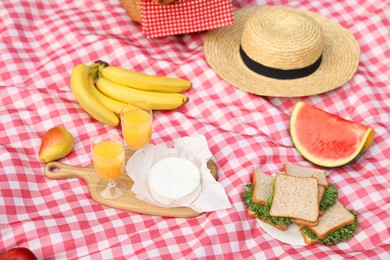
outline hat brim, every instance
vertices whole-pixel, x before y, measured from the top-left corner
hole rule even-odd
[[[238,88],[251,93],[263,96],[290,97],[308,96],[323,93],[338,88],[350,80],[356,72],[359,63],[360,49],[356,39],[344,28],[338,24],[318,14],[309,11],[293,9],[315,19],[323,29],[324,42],[324,46],[321,65],[315,72],[308,76],[301,78],[289,80],[283,80],[266,77],[254,72],[247,67],[242,60],[239,52],[241,37],[245,23],[249,17],[257,12],[266,12],[271,8],[283,8],[294,9],[289,7],[271,6],[265,6],[261,7],[249,7],[238,10],[234,12],[234,19],[235,21],[233,25],[212,30],[207,33],[204,40],[204,53],[208,64],[214,71],[226,81]]]

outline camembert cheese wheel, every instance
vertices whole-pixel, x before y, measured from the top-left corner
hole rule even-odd
[[[155,200],[165,205],[168,205],[174,201],[179,202],[189,203],[193,201],[198,197],[201,190],[201,178],[200,171],[194,163],[187,159],[176,157],[169,157],[159,161],[152,166],[148,181],[150,193]]]

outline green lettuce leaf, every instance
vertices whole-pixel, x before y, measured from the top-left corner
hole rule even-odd
[[[320,210],[324,211],[330,207],[335,204],[338,198],[338,191],[334,185],[333,184],[329,184],[326,189],[325,188],[324,194],[320,203]]]

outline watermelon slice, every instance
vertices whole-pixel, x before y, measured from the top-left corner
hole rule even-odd
[[[290,134],[294,145],[301,155],[314,164],[325,167],[336,167],[344,165],[350,162],[356,158],[370,147],[374,138],[374,129],[355,122],[344,119],[308,104],[298,101],[293,110],[290,121]]]

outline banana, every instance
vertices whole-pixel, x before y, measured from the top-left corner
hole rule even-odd
[[[116,114],[119,115],[121,111],[121,109],[127,104],[111,98],[105,95],[98,90],[95,85],[91,76],[89,78],[89,83],[91,87],[93,95],[94,95],[96,99],[98,99],[100,103],[101,103]]]
[[[119,123],[119,118],[110,110],[101,103],[93,94],[89,80],[89,66],[82,64],[77,64],[73,69],[71,75],[70,82],[71,88],[77,100],[83,109],[90,115],[97,120],[105,124],[113,126],[117,126]]]
[[[180,93],[166,93],[147,91],[140,90],[117,84],[112,82],[105,78],[99,78],[96,83],[96,87],[105,95],[113,99],[126,103],[139,102],[143,102],[147,104],[152,110],[169,110],[177,108],[181,106],[187,102],[189,98],[185,95]]]
[[[142,73],[118,67],[112,66],[108,66],[101,69],[101,75],[105,78],[115,83],[126,86],[141,90],[148,91],[160,92],[169,93],[178,93],[183,92],[191,88],[191,82],[180,78],[174,78],[149,75]]]

